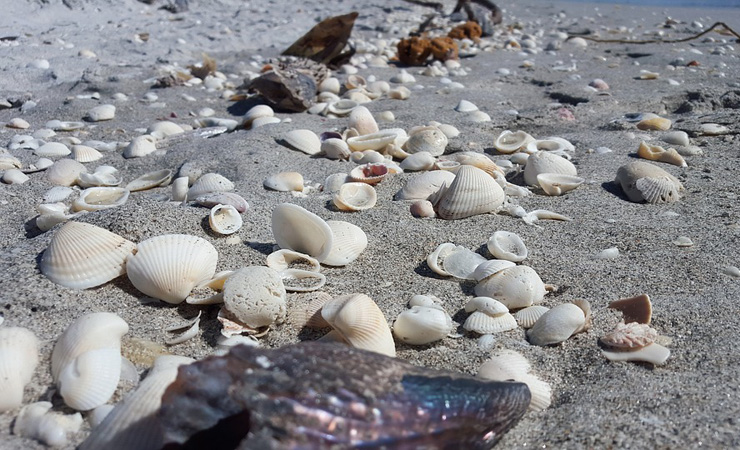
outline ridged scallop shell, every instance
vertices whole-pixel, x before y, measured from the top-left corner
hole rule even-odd
[[[282,281],[280,274],[276,271],[267,267],[257,266],[249,266],[238,270],[227,279],[224,285],[224,307],[230,313],[241,323],[255,330],[259,328],[270,326],[274,323],[280,323],[285,319],[286,311],[286,290]]]
[[[515,313],[514,316],[518,323],[522,328],[527,329],[531,328],[542,315],[549,310],[549,308],[541,305],[534,305],[522,309]]]
[[[184,133],[185,130],[179,125],[173,122],[169,121],[158,121],[152,125],[147,129],[146,133],[158,139],[162,139],[167,137],[174,136],[179,134]]]
[[[298,129],[290,131],[283,136],[283,141],[289,146],[294,149],[309,155],[314,155],[320,153],[321,149],[321,143],[318,136],[313,131],[306,129]]]
[[[279,272],[283,282],[286,291],[291,292],[306,292],[315,291],[323,287],[326,282],[326,276],[319,272],[300,269],[284,269]]]
[[[425,127],[422,129],[418,130],[409,136],[409,138],[403,146],[403,149],[410,154],[421,152],[427,152],[436,157],[443,154],[448,143],[448,140],[445,134],[436,127]]]
[[[453,161],[463,165],[470,165],[479,168],[491,176],[493,176],[497,173],[503,174],[502,169],[497,166],[489,157],[481,153],[465,151],[440,156],[439,161]]]
[[[0,381],[0,412],[12,410],[22,405],[23,401],[24,388],[31,380],[38,361],[39,342],[33,332],[25,328],[17,327],[0,327]]]
[[[69,155],[71,152],[67,146],[62,143],[56,142],[50,142],[42,145],[33,151],[36,156],[49,158],[62,157]]]
[[[279,272],[279,271],[290,268],[308,270],[316,272],[319,272],[321,269],[319,261],[309,255],[288,249],[280,249],[268,255],[266,259],[266,265],[271,268]]]
[[[352,151],[374,150],[378,151],[384,149],[389,144],[393,143],[399,136],[401,130],[393,129],[389,130],[382,130],[375,133],[359,136],[350,137],[345,140]]]
[[[474,280],[479,282],[488,277],[496,273],[508,268],[517,266],[516,264],[510,261],[506,260],[492,259],[494,260],[487,260],[478,265],[472,275]]]
[[[249,205],[244,198],[237,194],[232,192],[215,192],[213,193],[204,194],[195,198],[195,202],[200,205],[210,208],[220,204],[233,206],[240,213],[246,212],[249,207]]]
[[[331,300],[332,296],[324,292],[308,292],[310,293],[294,294],[289,295],[287,300],[288,308],[287,321],[295,328],[300,330],[305,327],[312,329],[324,329],[330,327],[329,323],[325,321],[321,314],[321,310],[324,304]]]
[[[538,186],[537,175],[544,173],[555,173],[576,176],[577,171],[574,165],[566,159],[553,153],[544,151],[538,151],[529,157],[524,170],[524,180],[527,185],[532,186]]]
[[[630,350],[647,346],[655,342],[658,336],[657,331],[652,328],[647,324],[640,324],[635,322],[627,323],[618,323],[615,329],[603,336],[600,340],[603,344],[614,349]]]
[[[290,191],[301,192],[304,188],[304,180],[302,175],[298,172],[279,172],[281,173],[270,175],[264,180],[263,185],[265,188],[281,192],[292,192]]]
[[[516,233],[500,230],[495,232],[489,239],[487,243],[487,247],[489,251],[495,258],[515,262],[522,262],[528,255],[528,251],[523,241]]]
[[[541,302],[546,292],[544,284],[538,274],[530,267],[521,265],[502,270],[482,280],[476,285],[474,290],[476,295],[495,298],[504,304],[511,310],[528,307],[535,303]]]
[[[582,309],[576,305],[571,303],[566,303],[554,307],[541,316],[534,326],[527,331],[527,335],[530,343],[534,345],[543,346],[558,344],[566,340],[571,336],[583,328],[586,321],[585,315]]]
[[[209,217],[209,224],[212,230],[217,233],[223,235],[227,235],[235,233],[241,229],[243,222],[242,217],[234,206],[220,204],[215,206],[210,210]]]
[[[394,195],[395,200],[426,200],[431,196],[438,192],[442,187],[451,185],[455,178],[455,174],[445,171],[438,170],[427,172],[417,175],[406,182],[405,186]]]
[[[509,130],[505,130],[494,140],[494,146],[499,152],[508,154],[513,153],[526,147],[531,142],[535,140],[532,136],[525,132],[521,131],[513,132]]]
[[[547,195],[554,196],[559,196],[580,186],[585,180],[579,177],[570,175],[555,173],[539,173],[536,178],[538,184]]]
[[[512,380],[527,384],[530,390],[531,398],[529,410],[534,411],[541,411],[549,407],[551,400],[551,388],[548,383],[544,382],[534,375],[529,373],[529,362],[520,354],[511,350],[505,350],[483,363],[477,374],[478,377],[495,381],[507,381]]]
[[[134,138],[124,149],[122,154],[124,158],[133,158],[142,157],[150,154],[157,150],[156,145],[156,137],[149,135],[142,135]]]
[[[255,119],[265,117],[274,117],[274,111],[271,107],[267,105],[262,104],[260,105],[256,105],[249,109],[246,113],[243,118],[243,122],[246,127],[250,127]]]
[[[436,160],[429,152],[423,151],[416,153],[412,154],[407,157],[401,162],[400,167],[405,171],[416,171],[429,170],[434,167]]]
[[[396,356],[395,346],[390,328],[381,310],[371,298],[363,294],[349,294],[333,298],[322,307],[322,316],[352,347],[372,351],[394,357]]]
[[[461,166],[449,188],[443,194],[436,206],[438,216],[444,219],[451,220],[466,218],[471,216],[493,212],[502,205],[505,198],[503,190],[493,178],[480,169],[472,166]]]
[[[379,131],[378,125],[371,112],[365,106],[356,106],[349,115],[348,127],[353,128],[358,132],[360,136],[375,133]]]
[[[65,403],[72,408],[82,411],[90,410],[107,402],[115,391],[120,377],[121,367],[120,341],[122,336],[128,332],[128,324],[116,314],[104,312],[87,314],[73,321],[57,341],[52,354],[51,365],[53,378]]]
[[[350,182],[342,185],[338,191],[333,194],[333,203],[339,209],[345,211],[360,211],[372,208],[377,203],[377,194],[374,188],[370,185],[366,183],[354,182]]]
[[[349,158],[352,153],[348,145],[344,140],[337,138],[328,138],[321,143],[321,151],[325,154],[327,158],[334,159],[340,159],[345,160]]]
[[[127,184],[125,188],[132,192],[150,189],[155,187],[166,186],[171,181],[173,173],[172,170],[166,169],[156,171],[147,173],[133,180]]]
[[[235,187],[233,182],[232,182],[222,175],[215,173],[206,173],[198,178],[188,191],[187,199],[190,201],[207,194],[233,191]]]
[[[62,186],[71,186],[76,182],[81,173],[88,171],[81,163],[70,159],[63,159],[55,162],[52,166],[48,168],[45,175],[47,180],[53,185]]]
[[[492,316],[480,311],[474,311],[466,320],[462,326],[465,330],[481,334],[492,334],[511,330],[517,328],[517,323],[513,316],[508,312],[500,315]]]
[[[351,223],[342,221],[327,221],[326,223],[329,227],[333,237],[333,242],[329,253],[324,260],[320,260],[323,264],[331,266],[344,266],[352,262],[358,258],[366,248],[368,244],[367,236],[361,228]]]
[[[315,257],[319,262],[323,262],[331,252],[334,240],[334,236],[330,227],[325,221],[316,215],[297,205],[286,203],[274,207],[272,214],[272,232],[277,244],[281,248],[291,249]]]
[[[68,222],[57,231],[43,255],[39,265],[41,272],[52,281],[63,286],[75,289],[84,289],[101,285],[117,277],[126,273],[125,259],[137,248],[135,244],[105,229],[89,224],[77,222]]]
[[[687,165],[683,157],[673,148],[665,149],[661,146],[649,144],[643,141],[640,144],[637,152],[638,156],[644,159],[669,163],[681,167],[686,167]]]
[[[108,187],[117,186],[122,182],[122,178],[118,170],[111,166],[104,165],[96,167],[94,173],[88,173],[84,171],[80,173],[77,180],[77,184],[81,187]]]
[[[95,211],[109,209],[118,207],[124,204],[129,199],[130,191],[124,188],[116,187],[91,187],[81,191],[79,196],[73,203],[73,209],[76,211]]]
[[[349,178],[353,181],[365,183],[371,185],[381,182],[389,173],[389,167],[383,163],[368,163],[357,166],[349,172]]]
[[[652,164],[640,161],[634,161],[624,165],[619,168],[615,179],[615,183],[620,185],[622,189],[630,201],[635,202],[640,202],[644,201],[655,204],[662,203],[669,203],[677,201],[683,188],[682,184],[674,177],[661,168]]]
[[[440,340],[447,336],[453,329],[453,322],[449,314],[441,308],[435,308],[423,306],[412,306],[411,308],[400,313],[394,322],[393,327],[393,334],[401,341],[407,344],[414,345],[423,345]]]
[[[207,241],[197,236],[177,234],[170,234],[152,237],[138,244],[136,253],[128,257],[126,264],[129,279],[137,289],[148,296],[162,300],[168,303],[176,304],[184,301],[194,287],[203,281],[211,279],[215,273],[218,256],[216,249]]]
[[[91,147],[83,145],[72,145],[70,157],[76,161],[83,163],[91,162],[96,161],[102,158],[103,156],[99,151]]]

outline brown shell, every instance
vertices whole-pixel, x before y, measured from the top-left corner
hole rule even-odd
[[[609,308],[616,309],[623,313],[623,318],[625,323],[629,323],[634,322],[642,324],[650,324],[652,313],[652,306],[648,294],[642,294],[637,296],[629,298],[617,300],[612,302],[608,305]]]

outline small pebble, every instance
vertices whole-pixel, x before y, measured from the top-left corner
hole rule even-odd
[[[679,236],[678,238],[673,241],[673,244],[679,247],[690,247],[694,245],[693,241],[688,237],[684,236]]]
[[[30,127],[30,124],[25,120],[21,118],[13,118],[8,122],[6,126],[9,128],[20,129],[26,129]]]

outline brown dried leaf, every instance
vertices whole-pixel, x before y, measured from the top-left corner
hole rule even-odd
[[[358,15],[357,11],[344,15],[331,17],[320,22],[283,52],[282,55],[304,57],[325,64],[336,64],[338,59],[343,59],[345,55],[341,54],[349,39],[355,20]]]

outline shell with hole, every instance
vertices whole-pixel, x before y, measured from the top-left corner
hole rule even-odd
[[[407,153],[412,154],[420,152],[427,152],[436,157],[443,154],[448,143],[448,139],[444,133],[436,127],[429,126],[418,129],[412,133],[402,147]]]
[[[227,279],[224,285],[224,308],[241,324],[255,332],[261,328],[268,327],[275,323],[282,323],[286,315],[286,291],[280,273],[268,267],[256,266],[248,266],[238,270]]]
[[[298,129],[287,132],[283,137],[283,142],[289,147],[309,155],[314,155],[320,153],[321,149],[321,143],[319,137],[313,131],[306,129]]]
[[[538,185],[542,188],[546,195],[553,196],[558,196],[575,189],[585,181],[583,178],[576,176],[557,173],[541,173],[536,176]]]
[[[377,203],[377,194],[372,185],[366,183],[356,182],[350,182],[342,185],[337,192],[334,193],[332,199],[334,204],[339,210],[352,212],[366,210],[372,208]]]
[[[451,317],[446,311],[438,307],[420,306],[412,306],[411,308],[400,313],[394,322],[393,327],[393,333],[398,340],[410,345],[425,345],[442,339],[452,332],[454,325]]]
[[[382,312],[376,303],[368,296],[364,294],[348,294],[333,298],[322,307],[322,316],[343,339],[353,347],[376,352],[392,357],[396,356],[395,344],[388,324]]]
[[[533,268],[526,266],[519,265],[513,267],[507,268],[497,272],[480,281],[475,287],[474,291],[477,296],[491,297],[498,300],[511,310],[523,308],[542,301],[546,292],[545,286],[541,279]]]
[[[38,363],[39,342],[33,332],[25,328],[0,326],[0,381],[0,413],[17,408],[22,404],[25,385],[31,381],[35,369]]]
[[[266,178],[263,183],[263,186],[268,189],[281,192],[292,192],[290,191],[301,192],[304,188],[304,180],[302,175],[298,172],[279,172],[281,173],[271,175]]]
[[[509,130],[505,130],[494,140],[494,147],[501,153],[510,154],[508,153],[513,153],[525,148],[529,143],[534,142],[535,138],[523,131],[519,131],[513,132]]]
[[[648,163],[640,161],[633,161],[622,166],[618,169],[615,181],[622,189],[630,201],[635,202],[645,202],[655,204],[676,202],[680,197],[681,193],[684,189],[679,180],[658,166]]]
[[[121,337],[128,332],[128,324],[116,314],[104,312],[86,314],[73,321],[56,342],[51,359],[52,376],[65,403],[72,408],[82,411],[90,410],[107,402],[115,391],[119,381],[121,369]]]
[[[301,207],[290,203],[283,203],[273,209],[271,222],[273,235],[277,244],[280,248],[294,250],[311,256],[322,262],[327,258],[332,249],[334,238],[331,228],[323,219]]]
[[[524,383],[529,387],[531,398],[529,410],[534,411],[541,411],[547,408],[551,402],[551,386],[546,382],[541,380],[536,376],[530,373],[530,364],[523,355],[511,350],[504,350],[483,363],[478,372],[476,377],[497,381],[505,381],[512,380]]]
[[[673,148],[665,149],[661,146],[645,143],[647,142],[642,141],[639,146],[637,153],[639,157],[649,160],[654,161],[664,162],[681,167],[687,167],[687,164],[683,157]]]
[[[367,236],[361,228],[351,223],[343,221],[326,221],[333,235],[333,243],[329,253],[322,263],[331,266],[345,266],[358,258],[368,245],[368,241]]]
[[[495,258],[516,262],[522,262],[528,255],[528,251],[522,239],[516,233],[500,230],[492,235],[487,242],[487,247],[489,251]]]
[[[223,235],[229,235],[235,233],[241,229],[243,222],[241,215],[234,206],[220,204],[215,206],[210,210],[209,217],[209,224],[212,230],[217,233]]]
[[[537,175],[545,173],[555,173],[576,176],[577,171],[573,163],[562,157],[550,152],[544,151],[539,151],[529,156],[524,171],[524,180],[527,185],[532,186],[538,186]]]
[[[554,345],[563,342],[573,335],[585,330],[588,324],[586,314],[582,307],[573,303],[566,303],[554,307],[543,314],[527,332],[527,336],[531,344],[541,346]]]
[[[472,166],[463,165],[458,170],[454,180],[441,196],[435,206],[439,217],[449,220],[462,219],[476,215],[494,212],[503,204],[505,197],[503,190],[494,179],[482,170]]]
[[[135,254],[130,255],[125,263],[129,279],[138,290],[147,295],[172,304],[177,304],[184,301],[196,285],[213,277],[215,273],[218,257],[216,249],[207,241],[197,236],[178,234],[167,234],[153,237],[139,243]]]

